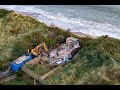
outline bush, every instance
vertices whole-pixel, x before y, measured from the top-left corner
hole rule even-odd
[[[9,11],[4,9],[0,9],[0,18],[4,17],[11,12],[13,11]]]

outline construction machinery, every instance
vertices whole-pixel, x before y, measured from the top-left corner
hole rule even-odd
[[[44,61],[40,58],[47,55],[47,58],[49,58],[49,51],[46,45],[44,42],[43,43],[36,46],[34,49],[32,49],[31,51],[28,50],[29,52],[28,52],[31,55],[36,57],[39,56],[39,63],[42,63],[43,65]],[[44,51],[46,51],[44,52]],[[45,52],[46,52],[46,53]]]
[[[18,58],[12,62],[11,62],[10,66],[12,71],[13,70],[15,72],[19,71],[24,64],[29,61],[33,59],[34,57],[34,56],[27,54],[24,55]]]
[[[44,43],[37,45],[33,50],[32,48],[31,53],[28,49],[28,53],[30,53],[30,55],[34,56],[38,56],[38,61],[39,61],[38,65],[38,69],[39,67],[39,63],[43,64],[43,60],[42,62],[41,58],[43,55],[43,50],[45,50],[45,52],[46,52],[48,56],[46,57],[49,57],[49,52],[47,47],[45,43],[43,42]],[[38,80],[40,78],[39,75],[39,69],[38,70]],[[34,80],[34,82],[35,82],[35,81]],[[40,84],[40,81],[39,82]]]
[[[40,44],[33,49],[32,49],[30,53],[29,51],[28,49],[29,54],[28,52],[28,54],[25,54],[21,56],[12,62],[10,64],[9,69],[4,72],[3,71],[0,75],[0,79],[4,78],[5,77],[9,76],[15,73],[16,72],[18,72],[25,63],[31,60],[41,54],[42,54],[42,49],[44,49],[47,53],[49,57],[48,49],[45,43],[41,43],[43,44]]]
[[[33,59],[34,57],[28,54],[24,54],[26,55],[23,55],[12,62],[10,64],[9,68],[5,71],[0,74],[0,79],[2,79],[8,77],[12,75],[16,72],[18,72],[25,63]]]
[[[78,52],[81,46],[79,44],[79,40],[76,38],[72,37],[68,37],[66,40],[66,43],[61,44],[59,47],[51,51],[49,51],[45,43],[44,42],[41,44],[37,45],[34,49],[30,50],[28,48],[28,54],[25,54],[21,56],[15,60],[10,63],[9,69],[4,72],[3,71],[0,75],[0,79],[4,79],[2,78],[10,76],[16,72],[18,72],[26,62],[36,60],[35,57],[37,58],[38,56],[38,60],[41,64],[43,60],[43,64],[45,60],[45,56],[47,59],[46,59],[48,62],[50,67],[53,68],[61,64],[64,64],[70,61],[73,56]],[[45,49],[45,53],[44,51]]]
[[[32,55],[37,56],[41,54],[42,57],[43,53],[43,48],[47,53],[49,57],[49,52],[47,47],[45,43],[43,42],[44,43],[37,45],[33,50],[32,48],[31,53],[29,49],[28,52],[29,53]]]

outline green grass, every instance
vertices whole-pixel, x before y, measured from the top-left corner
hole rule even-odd
[[[63,84],[67,85],[72,84],[95,85],[93,84],[100,85],[106,85],[120,84],[120,73],[117,71],[120,70],[119,63],[119,57],[117,57],[120,56],[119,50],[117,53],[117,49],[118,50],[120,45],[120,41],[116,39],[111,38],[104,36],[101,37],[93,40],[92,39],[87,41],[88,42],[84,43],[83,47],[76,56],[75,56],[71,62],[67,64],[65,68],[61,69],[58,69],[58,72],[54,73],[55,74],[51,76],[46,80],[48,83],[49,84]],[[62,77],[58,80],[54,79],[58,76]],[[115,55],[117,54],[118,56]],[[112,44],[112,48],[111,46]],[[111,52],[112,50],[112,54]]]
[[[46,24],[42,23],[35,19],[29,16],[24,16],[20,14],[18,14],[13,11],[8,12],[10,13],[6,13],[3,18],[2,16],[0,19],[0,26],[1,24],[0,31],[0,50],[0,70],[3,71],[7,69],[10,63],[11,62],[15,60],[17,58],[26,53],[27,53],[27,50],[30,49],[34,48],[35,46],[42,42],[45,42],[49,49],[50,48],[54,48],[55,46],[55,44],[64,42],[66,37],[68,37],[70,34],[67,32],[66,32],[63,30],[56,27],[48,27]],[[0,12],[3,13],[2,9]],[[45,71],[43,70],[44,71],[40,73],[42,73]],[[19,73],[18,75],[20,75]]]
[[[50,71],[50,68],[45,65],[39,64],[39,67],[38,64],[34,64],[36,65],[26,65],[28,69],[37,74],[39,73],[40,77],[41,76]],[[38,70],[39,70],[39,71],[38,72]]]
[[[13,11],[9,11],[4,9],[0,9],[0,18],[4,17],[11,12]]]
[[[85,85],[94,84],[100,85],[105,84],[111,85],[116,84],[120,84],[120,72],[119,74],[120,66],[120,48],[119,50],[120,44],[120,40],[115,39],[107,36],[103,36],[95,39],[88,38],[82,38],[78,37],[67,31],[65,31],[56,27],[49,27],[45,24],[40,22],[37,20],[29,16],[24,16],[20,14],[17,14],[11,10],[9,13],[4,13],[3,17],[1,14],[0,23],[1,27],[0,28],[0,57],[0,70],[6,70],[6,68],[8,68],[10,62],[13,61],[20,56],[26,53],[27,53],[27,49],[31,49],[33,48],[40,43],[45,42],[49,49],[51,48],[55,48],[56,43],[60,44],[63,43],[66,39],[67,37],[72,36],[79,38],[80,42],[80,44],[82,47],[81,49],[69,63],[64,67],[60,66],[58,70],[44,81],[48,82],[45,84],[60,85],[66,85],[81,84]],[[15,85],[17,84],[24,85],[32,85],[33,79],[26,77],[22,77],[27,75],[21,71],[17,72],[18,79],[12,80],[4,84],[10,85],[13,84]],[[43,66],[45,65],[41,65],[40,68],[40,74],[42,75],[50,70],[48,69],[50,68]],[[35,66],[27,66],[36,73],[38,69],[37,65],[33,65]],[[1,13],[5,11],[0,10]]]
[[[17,78],[13,80],[7,81],[9,82],[4,83],[4,85],[32,85],[33,83],[32,79],[28,77],[22,78],[18,78],[20,77]],[[30,81],[31,79],[31,83]]]
[[[28,85],[22,80],[18,80],[14,79],[16,80],[11,80],[10,83],[8,81],[7,85]]]

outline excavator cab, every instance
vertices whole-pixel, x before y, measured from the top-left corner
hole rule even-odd
[[[28,48],[28,53],[31,55],[37,56],[40,55],[42,56],[43,54],[42,53],[44,49],[48,55],[49,58],[49,52],[47,47],[45,43],[43,43],[38,45],[36,47],[30,51]]]

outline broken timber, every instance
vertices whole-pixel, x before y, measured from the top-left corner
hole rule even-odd
[[[37,80],[42,84],[44,84],[42,79],[39,77],[38,79],[38,75],[27,68],[26,68],[25,64],[24,66],[22,66],[21,70],[25,72],[26,74],[30,76],[36,80]]]
[[[57,70],[59,66],[55,68],[42,76],[41,77],[42,80],[46,79],[46,78],[52,74]]]
[[[26,68],[25,64],[21,69],[23,71],[28,75],[35,79],[36,80],[38,80],[40,84],[44,85],[45,83],[44,84],[44,79],[51,75],[52,74],[57,70],[59,66],[55,68],[49,72],[45,74],[42,76],[37,76],[39,75],[33,72],[27,68]]]

